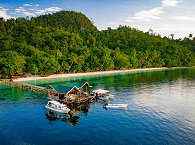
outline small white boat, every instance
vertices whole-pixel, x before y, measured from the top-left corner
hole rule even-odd
[[[94,95],[99,98],[99,99],[104,100],[106,101],[114,98],[114,96],[110,94],[111,93],[107,90],[97,89],[99,90],[94,90],[92,91],[93,95]]]
[[[60,113],[68,113],[70,110],[67,106],[56,101],[48,101],[48,104],[44,107],[49,111]]]
[[[104,97],[109,95],[111,93],[107,90],[97,89],[99,90],[93,90],[92,93],[93,93],[97,96],[100,97]]]
[[[108,108],[119,109],[127,109],[128,105],[129,104],[109,104],[107,103],[103,105],[104,108]]]

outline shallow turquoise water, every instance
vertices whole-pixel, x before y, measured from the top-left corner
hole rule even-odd
[[[56,144],[77,145],[89,145],[93,144],[98,145],[110,144],[123,145],[129,144],[140,145],[162,144],[171,145],[186,144],[191,145],[195,144],[195,69],[179,69],[175,70],[170,70],[127,74],[96,77],[75,78],[70,80],[58,80],[46,81],[48,83],[34,82],[43,86],[65,84],[69,83],[72,81],[87,81],[96,88],[108,89],[116,97],[110,103],[125,103],[129,105],[127,110],[107,110],[103,109],[102,104],[97,103],[82,107],[81,111],[74,114],[75,117],[70,119],[57,119],[48,117],[47,112],[44,107],[47,102],[47,97],[43,95],[37,94],[27,91],[0,86],[0,145],[24,145],[28,144],[37,145],[52,145]]]

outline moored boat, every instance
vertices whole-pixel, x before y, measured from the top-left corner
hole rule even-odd
[[[68,113],[70,110],[67,106],[56,101],[48,101],[48,103],[45,107],[48,111],[60,113]]]
[[[98,97],[104,97],[109,95],[111,93],[107,90],[99,89],[97,90],[93,90],[92,93]]]
[[[127,109],[128,105],[129,104],[109,104],[107,103],[103,105],[104,108],[108,108],[119,109]]]
[[[107,90],[99,89],[97,90],[93,90],[92,93],[94,95],[98,98],[102,100],[108,101],[109,100],[114,98],[114,96],[110,94],[111,93]]]

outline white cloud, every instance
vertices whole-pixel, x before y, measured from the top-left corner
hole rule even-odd
[[[57,11],[63,10],[61,8],[57,7],[50,7],[48,8],[37,10],[34,12],[38,15],[40,15],[48,13],[59,12]]]
[[[178,5],[178,4],[182,2],[181,0],[162,0],[162,7],[174,7]]]
[[[145,10],[135,13],[136,14],[132,17],[127,17],[129,18],[125,21],[128,22],[132,22],[138,20],[145,21],[149,21],[157,19],[160,19],[160,16],[163,12],[163,8],[161,7],[157,7],[155,8],[154,8],[150,10]]]
[[[152,29],[157,33],[161,34],[163,36],[168,36],[171,34],[175,34],[175,38],[184,38],[184,37],[189,35],[190,33],[195,35],[195,29],[194,25],[195,21],[195,15],[192,14],[194,9],[194,7],[192,4],[189,6],[190,3],[185,2],[187,1],[181,0],[161,0],[160,4],[159,6],[155,6],[150,9],[142,9],[139,11],[135,12],[132,16],[128,17],[127,17],[125,21],[123,20],[124,25],[129,25],[134,28],[138,28],[138,29],[143,31],[146,32],[150,29]],[[181,7],[177,7],[181,4],[182,3]],[[120,23],[122,22],[118,22],[118,26]]]
[[[61,8],[57,7],[48,7],[50,8],[46,8],[45,11],[50,12],[56,12],[62,10]]]
[[[38,15],[42,15],[44,14],[56,12],[62,10],[61,8],[57,7],[50,7],[43,9],[39,9],[35,8],[39,6],[39,4],[34,5],[37,6],[35,7],[25,7],[23,6],[26,5],[27,6],[27,4],[25,4],[22,6],[21,6],[16,9],[15,10],[16,13],[20,13],[25,15],[26,16],[30,16],[34,17]],[[33,6],[32,4],[31,6]]]
[[[25,7],[31,7],[32,5],[32,3],[27,4],[29,3],[25,4],[22,5]]]
[[[20,13],[26,12],[25,8],[21,7],[20,7],[16,9],[15,8],[15,12]]]
[[[160,16],[165,12],[165,8],[170,7],[174,7],[178,5],[178,4],[182,2],[182,0],[162,0],[161,2],[161,6],[159,7],[155,7],[149,10],[143,10],[138,12],[133,15],[135,16],[129,17],[127,18],[126,22],[134,22],[138,20],[139,21],[148,21],[157,20],[161,18]]]
[[[2,7],[0,7],[0,17],[4,17],[2,18],[7,19],[13,18],[11,16],[7,14],[7,10],[9,10]]]
[[[23,7],[20,7],[16,9],[15,10],[16,13],[21,13],[25,15],[26,16],[31,16],[35,17],[36,15],[36,14],[27,10]]]
[[[22,13],[26,16],[30,16],[35,17],[37,15],[31,12],[30,12],[27,11]]]
[[[36,10],[35,14],[36,13],[38,15],[44,14],[45,12],[45,10]]]
[[[195,21],[195,17],[187,16],[173,16],[172,18],[173,20],[184,21]]]

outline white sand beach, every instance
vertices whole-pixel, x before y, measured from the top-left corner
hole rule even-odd
[[[158,68],[144,68],[136,69],[124,70],[120,70],[106,71],[92,72],[84,73],[80,73],[64,74],[56,74],[45,77],[35,76],[23,78],[19,78],[12,80],[15,82],[31,81],[36,80],[45,80],[50,79],[67,78],[78,77],[89,76],[100,75],[111,74],[124,73],[131,72],[148,71],[156,70],[171,69],[179,68],[179,67],[172,68],[162,67]],[[180,67],[181,68],[182,68],[184,67]]]

